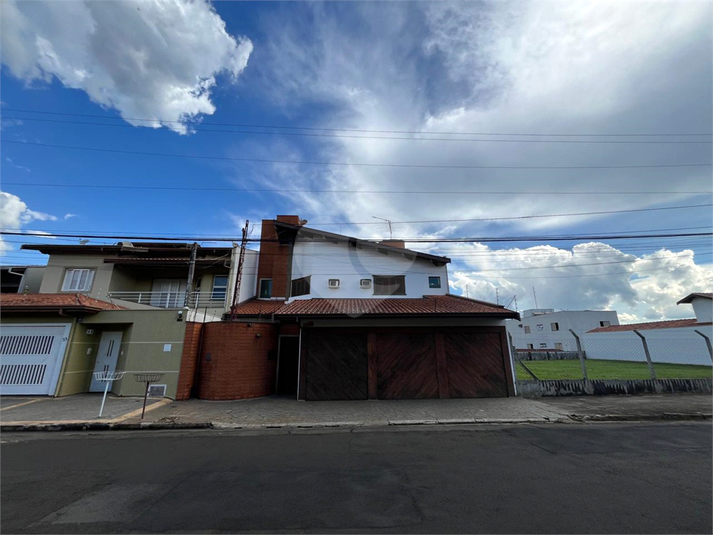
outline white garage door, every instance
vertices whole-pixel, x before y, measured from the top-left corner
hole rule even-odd
[[[70,330],[70,324],[24,324],[22,325],[3,325],[0,329],[0,395],[54,395],[56,385]]]

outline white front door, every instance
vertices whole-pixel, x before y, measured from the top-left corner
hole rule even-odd
[[[103,332],[101,338],[96,357],[94,372],[111,372],[115,371],[122,337],[122,332]],[[96,380],[92,374],[92,379],[89,390],[91,392],[103,392],[106,383]]]
[[[187,279],[155,279],[153,285],[151,303],[152,306],[167,308],[182,308],[185,303],[185,294],[187,286]]]

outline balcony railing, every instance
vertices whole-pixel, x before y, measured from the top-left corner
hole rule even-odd
[[[193,308],[222,308],[225,306],[226,298],[225,294],[221,292],[148,292],[110,292],[107,296],[111,299],[121,300],[139,304],[162,308],[182,308],[186,306]]]

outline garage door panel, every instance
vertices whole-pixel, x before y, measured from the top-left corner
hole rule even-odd
[[[306,386],[305,399],[310,400],[366,400],[368,395],[367,376],[367,337],[365,333],[350,333],[338,331],[328,331],[317,330],[308,332],[306,343],[307,359]]]
[[[377,389],[379,399],[412,399],[435,398],[439,397],[434,334],[430,332],[420,333],[381,333],[377,335],[378,372]]]
[[[64,324],[39,325],[26,324],[28,325],[3,325],[0,335],[0,395],[50,395],[54,394],[69,331],[69,326]]]
[[[504,397],[508,395],[507,380],[505,373],[500,334],[493,332],[452,332],[444,334],[444,343],[447,356],[447,363],[449,394],[451,398],[494,397]]]

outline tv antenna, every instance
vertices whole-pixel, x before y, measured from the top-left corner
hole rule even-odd
[[[373,218],[387,222],[389,230],[390,239],[393,239],[392,228],[392,222],[391,220],[375,216],[372,216],[372,219]]]

